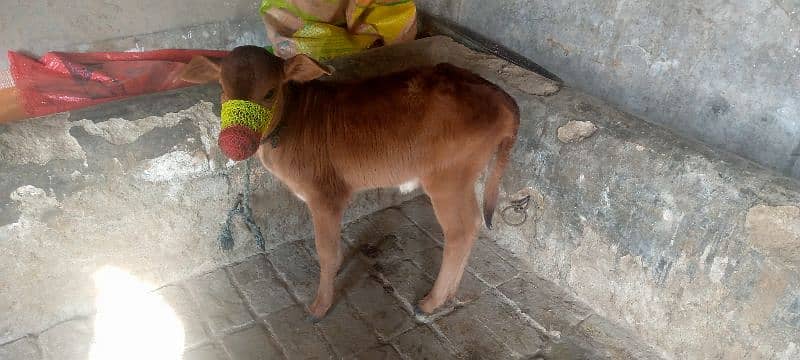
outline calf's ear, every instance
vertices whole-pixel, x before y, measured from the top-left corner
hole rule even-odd
[[[181,71],[179,75],[179,78],[184,81],[197,84],[201,84],[219,80],[220,76],[220,60],[216,59],[210,59],[204,56],[195,56],[190,61]]]
[[[329,75],[333,72],[331,68],[323,65],[303,54],[299,54],[285,61],[283,66],[284,76],[284,81],[307,82],[325,75]]]

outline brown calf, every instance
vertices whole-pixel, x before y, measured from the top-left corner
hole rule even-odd
[[[499,182],[515,141],[519,122],[519,110],[514,100],[495,85],[466,70],[447,64],[413,69],[355,82],[327,82],[313,80],[330,72],[323,66],[302,54],[285,61],[254,45],[235,48],[219,65],[202,56],[192,60],[183,75],[185,80],[197,83],[219,80],[223,89],[222,100],[236,99],[249,100],[268,106],[277,100],[275,117],[265,135],[277,130],[279,137],[276,147],[264,140],[257,153],[264,166],[307,204],[313,218],[316,248],[319,255],[320,277],[316,298],[309,308],[311,315],[318,318],[324,316],[333,302],[335,277],[342,261],[340,242],[341,218],[350,198],[354,193],[365,189],[398,186],[407,192],[420,184],[432,201],[436,216],[444,231],[445,245],[440,271],[432,289],[418,304],[420,310],[428,314],[454,297],[480,225],[479,210],[474,185],[496,152],[496,159],[488,174],[484,192],[483,217],[489,229],[497,201]]]

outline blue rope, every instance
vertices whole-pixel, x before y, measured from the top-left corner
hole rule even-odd
[[[265,251],[265,241],[260,229],[253,220],[252,213],[250,206],[250,160],[245,160],[244,193],[238,194],[233,206],[228,212],[226,220],[221,229],[218,237],[218,241],[222,249],[227,251],[232,249],[234,245],[234,240],[231,228],[234,215],[241,215],[250,232],[254,235],[257,246],[263,251]]]

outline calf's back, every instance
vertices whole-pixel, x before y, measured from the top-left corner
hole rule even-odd
[[[395,186],[467,162],[484,167],[502,140],[515,137],[519,119],[517,105],[511,97],[495,85],[466,70],[447,64],[441,64],[431,67],[416,68],[371,79],[351,82],[333,82],[317,81],[288,85],[283,94],[277,147],[273,148],[269,143],[262,145],[259,154],[265,165],[292,188],[325,185],[343,187],[351,191],[367,188]]]

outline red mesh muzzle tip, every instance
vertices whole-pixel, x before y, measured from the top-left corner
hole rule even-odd
[[[218,145],[225,156],[235,161],[239,161],[247,159],[257,151],[260,137],[258,133],[247,127],[240,125],[235,125],[224,129],[220,133],[218,141]]]

